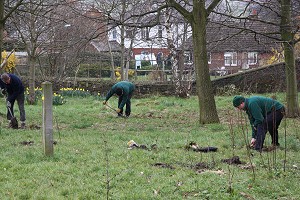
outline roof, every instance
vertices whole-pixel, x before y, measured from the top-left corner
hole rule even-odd
[[[279,27],[271,26],[272,25],[266,26],[266,24],[252,22],[247,24],[243,23],[233,23],[223,24],[209,23],[207,27],[206,33],[207,37],[207,48],[209,52],[214,52],[237,51],[250,51],[267,52],[272,50],[272,48],[277,48],[279,45],[279,41],[273,38],[280,38],[278,34],[269,34],[272,33],[276,33]],[[188,43],[185,45],[185,49],[191,48],[192,44],[192,37],[188,39]]]
[[[109,50],[109,46],[107,42],[108,41],[97,41],[93,40],[95,41],[91,41],[91,45],[99,52],[108,52]],[[120,51],[121,50],[120,45],[117,41],[109,41],[111,47],[111,51],[116,52],[116,51]]]

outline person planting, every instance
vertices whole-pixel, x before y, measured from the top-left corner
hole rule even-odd
[[[112,96],[115,94],[118,96],[118,109],[116,109],[116,111],[118,114],[118,116],[123,116],[123,109],[126,104],[125,115],[127,117],[129,117],[131,113],[131,98],[135,89],[135,85],[133,83],[126,81],[121,81],[113,85],[109,92],[107,93],[105,101],[103,103],[105,106],[110,98]]]
[[[270,134],[272,139],[272,146],[279,146],[278,137],[278,128],[284,116],[285,109],[283,104],[278,101],[274,99],[261,96],[255,96],[248,98],[241,96],[235,96],[233,99],[233,106],[237,108],[246,112],[248,116],[252,129],[252,137],[250,145],[256,150],[261,152],[262,150],[267,130]]]

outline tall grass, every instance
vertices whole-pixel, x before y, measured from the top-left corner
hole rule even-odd
[[[1,119],[0,136],[1,140],[0,169],[0,199],[133,199],[268,199],[300,199],[299,184],[300,171],[299,142],[299,119],[286,119],[287,145],[286,170],[283,170],[285,155],[283,146],[276,150],[276,160],[272,159],[274,152],[260,154],[246,148],[250,136],[248,122],[236,111],[232,107],[232,97],[216,96],[217,106],[221,124],[198,125],[198,102],[196,97],[181,99],[173,97],[161,97],[155,96],[151,98],[139,99],[132,98],[132,115],[128,118],[117,118],[115,113],[110,109],[102,105],[102,102],[92,97],[82,98],[67,98],[67,104],[53,107],[54,123],[54,153],[54,157],[47,157],[43,155],[42,132],[41,126],[42,122],[42,105],[26,105],[27,123],[28,128],[24,130],[6,129],[7,123],[3,114]],[[204,153],[187,150],[186,147],[192,140],[202,147],[213,146],[218,148],[217,152]],[[230,158],[234,155],[238,156],[243,163],[239,165],[229,165],[221,160]],[[145,145],[147,149],[136,148],[129,150],[127,144],[129,140],[133,140],[140,145]],[[280,129],[280,143],[284,144],[284,127],[282,122]],[[116,98],[112,98],[109,102],[111,106],[115,107],[117,103]],[[23,141],[33,141],[33,145],[24,145]],[[0,108],[1,113],[6,112],[4,103]],[[278,99],[284,102],[284,95],[279,94]],[[270,144],[269,134],[266,140],[266,144]],[[254,176],[250,164],[254,164]],[[205,167],[199,168],[200,164]]]

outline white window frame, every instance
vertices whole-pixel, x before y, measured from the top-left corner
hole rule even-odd
[[[208,64],[211,64],[211,52],[208,52],[207,54]]]
[[[248,52],[248,64],[250,65],[254,65],[258,63],[258,53],[256,52]]]
[[[148,40],[149,38],[149,34],[150,28],[146,27],[145,27],[141,29],[141,38],[145,40]]]
[[[117,39],[117,32],[116,28],[113,28],[112,31],[112,39],[115,40]]]
[[[237,66],[237,52],[225,52],[224,55],[224,65],[227,66]]]
[[[192,54],[191,51],[184,51],[184,64],[192,64],[193,62],[192,58]]]

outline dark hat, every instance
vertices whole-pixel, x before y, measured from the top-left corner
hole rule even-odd
[[[235,96],[233,99],[233,105],[234,107],[238,107],[241,103],[245,101],[245,98],[242,96]]]

